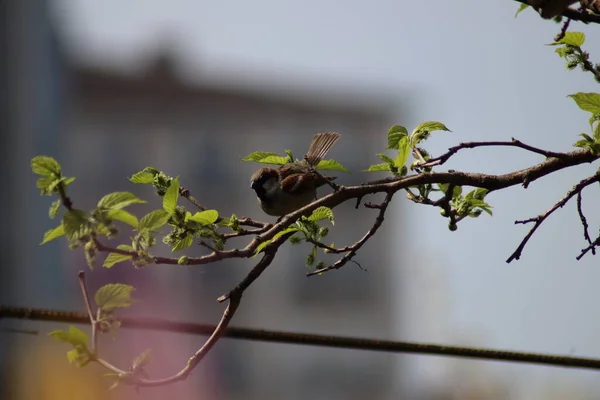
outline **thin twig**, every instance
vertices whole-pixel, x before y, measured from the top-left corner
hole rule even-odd
[[[461,143],[448,149],[448,151],[439,157],[431,158],[426,163],[420,163],[416,166],[423,167],[431,167],[444,164],[449,159],[460,150],[481,147],[516,147],[538,154],[542,155],[548,158],[558,158],[560,159],[567,158],[569,153],[561,153],[544,150],[526,144],[514,138],[510,141],[500,141],[478,142],[467,142]]]
[[[597,82],[600,82],[600,70],[592,64],[589,60],[589,53],[580,49],[579,48],[579,52],[582,57],[582,65],[583,69],[593,74]]]
[[[207,208],[203,205],[191,194],[189,190],[183,187],[180,187],[179,192],[181,196],[187,200],[201,211],[207,210]],[[253,227],[260,228],[264,228],[270,225],[269,223],[258,221],[245,217],[238,220],[240,225]],[[223,220],[223,217],[219,216],[216,221],[217,223]]]
[[[200,245],[206,248],[215,253],[218,253],[219,251],[205,241],[200,239],[199,244]]]
[[[588,230],[589,226],[588,225],[587,220],[583,212],[582,205],[582,192],[580,191],[577,195],[577,209],[580,219],[583,228],[584,238],[588,243],[591,246],[593,242],[592,241]],[[595,249],[593,246],[591,250],[593,255],[595,255],[596,254]]]
[[[85,278],[85,272],[82,270],[78,272],[78,279],[82,295],[89,318],[92,330],[91,348],[90,350],[94,357],[97,358],[97,340],[98,324],[97,319],[94,315],[91,305],[86,285]]]
[[[600,359],[595,359],[557,355],[495,350],[493,349],[463,347],[433,344],[385,340],[295,332],[236,327],[229,327],[223,331],[223,338],[259,341],[273,343],[281,343],[373,351],[379,351],[393,353],[406,353],[430,355],[472,358],[493,361],[519,362],[571,368],[583,368],[600,370]],[[120,319],[122,329],[143,329],[203,335],[209,335],[215,331],[216,325],[189,323],[153,318],[131,318],[125,317]],[[0,318],[25,319],[80,324],[89,324],[89,319],[86,314],[66,311],[0,306]]]
[[[575,258],[579,261],[582,258],[590,251],[595,252],[595,247],[596,247],[600,246],[600,236],[598,236],[589,246],[581,250],[581,253]]]
[[[265,247],[263,256],[261,259],[238,284],[236,287],[227,293],[221,296],[216,301],[221,302],[228,300],[233,296],[241,295],[264,271],[272,262],[278,249],[288,238],[295,233],[293,231],[274,240]]]
[[[554,42],[558,42],[565,37],[567,31],[570,24],[571,20],[572,19],[568,18],[563,22],[563,24],[559,33],[555,36],[554,41]]]
[[[62,182],[58,184],[58,193],[61,200],[62,205],[69,211],[73,211],[73,207],[71,199],[66,195],[66,188],[65,186]]]
[[[308,238],[307,237],[306,242],[310,243],[324,250],[329,253],[333,254],[337,254],[347,252],[351,250],[351,245],[346,246],[341,248],[337,248],[330,246],[327,245],[321,242]]]
[[[566,8],[561,15],[572,20],[587,23],[600,23],[600,15],[585,12],[581,12],[572,8]],[[532,6],[536,3],[533,3],[529,0],[516,0],[514,1]]]
[[[225,234],[222,235],[222,236],[224,240],[228,240],[234,238],[253,235],[258,235],[267,231],[272,225],[273,224],[268,224],[261,228],[252,229],[244,230],[246,229],[239,230],[241,231]]]
[[[384,216],[388,206],[394,194],[390,192],[386,194],[384,201],[378,205],[367,203],[364,207],[380,209],[373,225],[366,233],[363,237],[354,244],[349,247],[349,251],[341,259],[330,265],[308,273],[307,276],[311,276],[320,274],[334,269],[338,269],[342,267],[355,256],[358,250],[368,241],[371,236],[373,236],[382,224],[384,220]]]
[[[518,260],[520,258],[521,254],[527,243],[534,233],[545,220],[549,216],[559,208],[561,208],[574,196],[588,186],[600,180],[600,171],[594,175],[583,180],[572,188],[564,197],[553,205],[550,209],[534,218],[521,221],[515,221],[515,224],[524,224],[534,222],[534,225],[522,241],[517,248],[507,260],[506,262],[509,263],[514,260]]]
[[[185,367],[173,376],[162,379],[151,380],[149,379],[141,379],[132,384],[138,387],[149,387],[162,386],[186,379],[200,362],[224,334],[240,303],[241,299],[241,292],[240,294],[229,297],[229,303],[222,315],[221,319],[210,336],[201,348],[195,352],[193,356],[189,358]]]

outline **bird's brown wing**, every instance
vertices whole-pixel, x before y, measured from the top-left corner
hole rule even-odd
[[[314,191],[318,185],[318,178],[316,175],[308,173],[294,173],[289,175],[281,181],[281,187],[283,191],[289,194],[293,195],[297,195],[312,191]]]
[[[342,136],[336,132],[325,132],[323,133],[319,133],[314,136],[308,151],[305,157],[306,160],[310,166],[316,167],[317,165],[338,139]]]

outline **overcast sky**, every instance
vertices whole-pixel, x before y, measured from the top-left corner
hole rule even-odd
[[[71,50],[83,59],[128,68],[153,52],[159,43],[173,43],[190,76],[210,77],[263,85],[325,84],[387,96],[414,96],[414,115],[399,123],[411,127],[424,120],[441,120],[454,132],[435,134],[427,148],[437,154],[460,141],[519,139],[530,144],[557,151],[569,151],[578,133],[588,131],[588,115],[580,111],[566,95],[580,91],[598,91],[592,77],[580,71],[565,72],[564,63],[548,45],[560,26],[541,20],[530,9],[514,19],[517,3],[507,0],[435,0],[410,2],[401,0],[344,1],[336,0],[232,0],[224,2],[197,0],[55,0],[56,12]],[[543,225],[525,250],[522,259],[507,265],[505,261],[529,229],[513,221],[532,217],[546,210],[578,181],[592,174],[595,166],[583,166],[536,182],[526,190],[517,187],[489,196],[495,215],[461,223],[457,232],[450,232],[436,210],[409,204],[394,208],[397,218],[385,220],[410,233],[410,254],[397,254],[404,262],[398,274],[400,316],[405,317],[397,339],[600,357],[600,319],[595,310],[600,301],[600,265],[596,256],[576,262],[574,257],[585,247],[574,203],[561,210]],[[535,386],[591,384],[598,379],[595,372],[472,361],[469,365],[479,371],[489,369],[499,378]],[[540,158],[517,149],[464,151],[447,168],[494,173],[507,172],[539,162]],[[416,366],[409,381],[453,378],[455,360],[417,356],[407,356]],[[599,187],[595,186],[584,195],[584,207],[598,204]],[[600,61],[599,40],[588,40],[585,46],[596,61]],[[588,213],[594,235],[600,219],[600,211]],[[572,23],[572,29],[593,31]]]

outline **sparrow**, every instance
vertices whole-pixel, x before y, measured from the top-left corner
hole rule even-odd
[[[335,177],[328,177],[314,173],[314,169],[341,135],[336,132],[317,133],[313,138],[308,150],[303,160],[299,162],[286,164],[277,168],[265,167],[258,170],[251,176],[251,187],[256,193],[261,209],[268,215],[281,217],[307,205],[316,199],[317,188],[335,179]]]

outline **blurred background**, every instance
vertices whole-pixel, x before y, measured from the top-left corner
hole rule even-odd
[[[561,27],[528,10],[515,19],[516,1],[440,0],[421,2],[378,0],[368,2],[329,0],[231,2],[120,0],[5,0],[0,2],[0,142],[2,197],[0,304],[84,311],[75,273],[86,266],[81,251],[71,252],[62,240],[39,247],[43,233],[58,223],[47,218],[48,198],[40,198],[28,161],[38,153],[57,157],[66,175],[78,177],[69,192],[78,208],[91,209],[106,192],[127,190],[152,201],[135,209],[139,215],[161,205],[150,188],[132,186],[126,177],[150,165],[176,177],[205,204],[221,211],[265,220],[247,183],[256,166],[238,160],[255,150],[282,152],[288,148],[301,157],[315,132],[334,130],[344,135],[329,154],[355,173],[338,178],[345,185],[371,179],[359,171],[379,161],[374,154],[385,148],[387,128],[397,123],[410,128],[426,120],[443,121],[453,132],[435,133],[426,147],[434,155],[461,141],[518,139],[554,151],[569,151],[579,132],[589,131],[588,118],[565,95],[579,91],[598,91],[592,78],[579,71],[565,72],[563,63],[547,45]],[[305,246],[283,246],[276,261],[246,294],[232,325],[238,326],[600,357],[600,320],[596,312],[600,274],[597,257],[574,258],[585,245],[573,203],[548,220],[530,242],[519,262],[504,263],[529,229],[513,222],[544,212],[574,184],[594,172],[593,164],[555,174],[524,189],[517,187],[489,196],[495,216],[465,221],[452,233],[436,210],[395,199],[380,233],[356,257],[367,272],[353,265],[316,277],[306,279]],[[447,358],[222,340],[186,382],[139,392],[125,386],[107,393],[109,384],[96,364],[80,369],[66,362],[67,345],[55,342],[45,334],[67,325],[0,319],[0,397],[8,399],[123,399],[138,396],[149,399],[394,399],[600,399],[597,372]],[[223,308],[214,300],[236,284],[253,264],[235,259],[204,267],[150,266],[139,271],[126,264],[87,273],[90,292],[111,281],[135,285],[138,302],[126,315],[159,317],[191,322],[216,323]],[[163,377],[180,370],[205,337],[123,329],[114,340],[101,337],[101,348],[106,357],[123,367],[146,348],[153,348],[156,361],[147,369],[151,377]],[[449,168],[498,174],[525,167],[541,160],[517,149],[483,149],[464,152],[447,164]],[[334,242],[339,245],[357,240],[373,221],[374,212],[347,204],[335,209]],[[600,221],[597,186],[583,194],[592,233]],[[586,46],[595,62],[600,60],[597,27],[571,26],[589,34]],[[13,333],[15,329],[40,331],[38,335]],[[128,242],[126,229],[114,244]],[[160,245],[155,252],[169,253]]]

